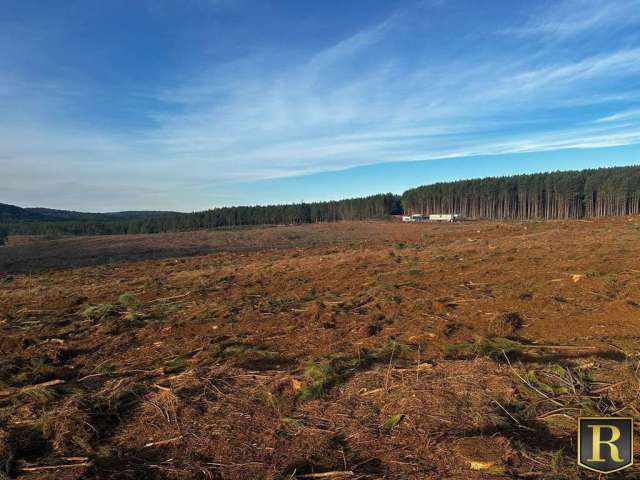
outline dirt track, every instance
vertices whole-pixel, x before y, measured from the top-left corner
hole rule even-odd
[[[637,368],[640,357],[640,217],[566,222],[480,223],[403,225],[389,222],[346,223],[208,233],[71,239],[0,248],[0,266],[14,274],[0,277],[0,467],[21,478],[238,478],[314,478],[305,475],[337,471],[331,478],[592,478],[575,465],[575,418],[582,414],[630,415],[640,419]],[[18,273],[77,264],[90,266],[53,269],[31,274]],[[640,467],[625,474],[637,477]]]

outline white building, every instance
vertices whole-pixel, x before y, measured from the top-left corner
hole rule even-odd
[[[454,222],[460,219],[458,214],[430,214],[428,217],[429,221]]]
[[[413,214],[409,216],[402,216],[402,221],[408,223],[429,221],[438,222],[455,222],[461,219],[458,214],[432,214],[426,215],[418,214]]]

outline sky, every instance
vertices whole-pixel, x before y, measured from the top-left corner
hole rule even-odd
[[[402,190],[438,181],[496,175],[640,163],[640,0],[484,0],[379,0],[321,1],[277,0],[68,0],[61,2],[2,0],[0,7],[0,203],[91,211],[142,210],[198,210],[219,206],[326,200]]]

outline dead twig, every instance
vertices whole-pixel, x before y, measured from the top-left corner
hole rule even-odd
[[[50,314],[57,313],[57,311],[55,310],[44,310],[30,309],[24,308],[17,311],[16,310],[16,314],[28,313],[29,314]]]
[[[391,371],[392,364],[396,346],[394,342],[392,351],[390,355],[388,368],[386,374],[385,379],[384,390],[388,392],[388,386],[389,378]]]
[[[564,415],[569,416],[561,412],[568,411],[580,411],[580,408],[572,407],[562,407],[564,408],[560,408],[552,410],[536,417],[537,420],[539,420],[553,416],[560,415]]]
[[[148,448],[150,447],[164,445],[172,443],[177,441],[183,438],[182,434],[181,436],[176,437],[165,440],[154,442],[150,442],[144,445],[144,448]]]
[[[564,404],[550,397],[535,387],[527,380],[520,375],[513,367],[506,353],[503,350],[503,354],[509,366],[512,371],[523,383],[543,397],[555,404],[561,407],[564,407]]]
[[[598,348],[594,346],[585,346],[563,345],[554,345],[522,344],[523,348],[528,349],[545,349],[568,350],[595,350]]]
[[[332,471],[328,472],[316,473],[304,474],[296,475],[297,478],[306,478],[310,479],[335,477],[342,476],[353,476],[355,472],[351,471]]]
[[[596,390],[591,391],[590,393],[596,394],[601,393],[615,387],[628,383],[629,380],[622,380],[624,381],[617,382],[598,389]]]
[[[424,293],[431,294],[433,295],[434,293],[427,290],[410,285],[398,285],[398,287],[413,290],[418,291]]]
[[[20,388],[9,390],[4,390],[0,391],[0,397],[7,398],[33,390],[41,388],[53,386],[65,383],[65,381],[60,379],[56,379],[42,383],[28,386]]]
[[[50,465],[43,466],[23,467],[18,467],[17,470],[21,472],[33,472],[45,470],[51,470],[72,468],[87,467],[92,467],[94,463],[90,462],[85,462],[81,463],[70,464]]]
[[[190,295],[193,292],[189,291],[184,294],[177,295],[169,297],[155,299],[147,302],[145,303],[150,304],[158,302],[165,302],[170,300],[174,300],[179,298],[183,298]]]
[[[515,422],[518,427],[527,430],[531,431],[535,431],[533,428],[522,425],[520,421],[518,420],[500,404],[497,400],[493,399],[493,402],[498,405],[502,411],[503,411]]]
[[[75,381],[77,382],[81,382],[90,378],[92,378],[102,376],[109,375],[109,373],[96,373],[88,375],[87,375]]]

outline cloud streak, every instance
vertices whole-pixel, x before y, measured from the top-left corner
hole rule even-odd
[[[624,79],[640,70],[640,49],[624,49],[533,69],[529,65],[496,63],[440,64],[437,73],[431,64],[413,66],[409,72],[383,61],[336,83],[326,81],[332,68],[353,61],[354,49],[342,50],[342,43],[339,48],[320,53],[301,66],[269,76],[257,75],[260,81],[232,76],[222,79],[227,87],[224,104],[207,105],[208,94],[198,95],[207,79],[187,88],[163,93],[163,98],[189,98],[189,104],[200,105],[185,114],[172,117],[146,140],[150,144],[161,144],[176,156],[198,158],[211,154],[207,161],[227,166],[224,176],[249,178],[254,170],[256,176],[278,177],[383,162],[432,158],[457,152],[456,144],[476,143],[476,153],[490,153],[493,149],[482,150],[478,136],[523,137],[509,131],[526,117],[534,130],[545,111],[564,101],[571,90],[584,92],[610,82]],[[360,33],[356,44],[362,49],[375,44]],[[565,144],[539,140],[536,144],[541,149]],[[516,141],[506,142],[515,151],[525,151],[526,139],[521,147]],[[491,124],[503,127],[501,132],[492,131]],[[635,136],[623,135],[627,142],[635,141]],[[571,129],[572,134],[580,137],[580,129]],[[221,75],[217,72],[211,75],[220,81]],[[535,137],[544,138],[542,132],[536,132]],[[593,140],[589,143],[608,144]]]
[[[503,33],[526,36],[537,35],[547,35],[558,38],[590,33],[601,29],[627,27],[640,23],[640,0],[619,0],[615,2],[604,2],[596,0],[566,0],[549,4],[542,3],[534,10],[526,23],[520,27],[506,29]]]
[[[126,99],[146,106],[135,113],[146,126],[127,129],[106,129],[60,115],[76,102],[94,96],[89,88],[73,96],[73,86],[50,82],[51,88],[29,88],[24,85],[43,83],[43,79],[0,77],[0,94],[8,107],[0,116],[1,163],[14,186],[8,190],[14,198],[46,199],[46,194],[61,199],[57,206],[65,206],[96,191],[95,200],[88,208],[100,210],[118,208],[204,208],[215,203],[214,189],[223,199],[225,190],[238,188],[239,182],[296,176],[382,163],[573,148],[598,148],[640,143],[640,109],[634,107],[640,95],[631,82],[640,72],[640,47],[632,34],[593,48],[570,49],[571,37],[615,25],[631,25],[640,20],[637,0],[624,0],[615,5],[567,0],[546,11],[533,10],[524,26],[515,29],[500,23],[483,25],[481,32],[463,37],[465,49],[444,53],[429,28],[412,21],[412,12],[401,11],[315,50],[283,52],[257,46],[245,56],[211,65],[202,62],[187,76],[122,92]],[[520,39],[512,49],[492,50],[506,32]],[[530,42],[526,37],[534,34],[556,38],[552,46]],[[68,185],[79,185],[76,195]],[[437,7],[439,16],[446,6]]]

